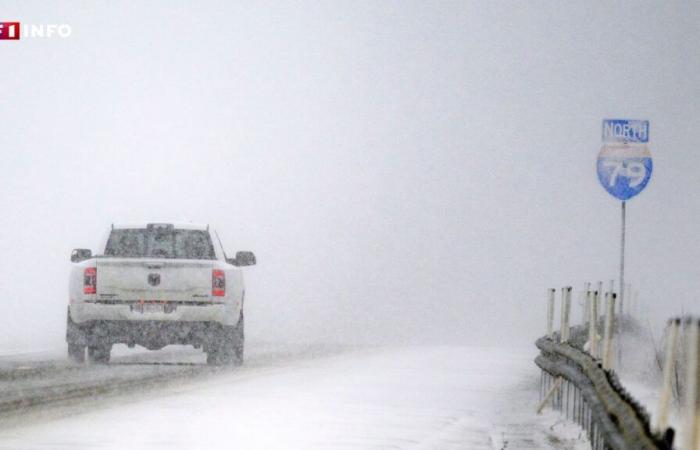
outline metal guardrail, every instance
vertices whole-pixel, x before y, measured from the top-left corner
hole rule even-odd
[[[623,387],[614,371],[603,369],[602,362],[594,358],[583,350],[588,334],[587,325],[572,326],[567,332],[568,341],[560,344],[558,333],[538,339],[535,345],[541,350],[534,362],[543,370],[540,389],[541,399],[556,392],[553,402],[555,407],[564,413],[587,432],[593,450],[605,449],[624,450],[673,450],[674,430],[669,427],[661,436],[651,429],[649,413]]]

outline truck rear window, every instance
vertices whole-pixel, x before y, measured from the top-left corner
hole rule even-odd
[[[215,259],[214,249],[208,232],[199,230],[157,229],[117,229],[111,231],[105,250],[105,256],[120,257],[132,257],[136,258],[145,257],[181,259],[200,259],[211,260]]]

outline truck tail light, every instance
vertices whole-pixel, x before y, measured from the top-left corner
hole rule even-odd
[[[225,274],[223,270],[218,270],[214,269],[212,272],[212,296],[218,297],[225,296]]]
[[[90,268],[85,268],[84,273],[84,294],[96,294],[97,272],[95,267],[88,267]]]

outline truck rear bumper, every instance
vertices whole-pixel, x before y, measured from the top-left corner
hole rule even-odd
[[[147,321],[124,321],[94,320],[77,325],[77,331],[82,337],[84,344],[89,345],[109,345],[121,343],[132,346],[138,344],[155,351],[167,345],[190,345],[207,348],[211,345],[216,343],[220,338],[223,327],[219,324],[214,322],[197,322]]]
[[[165,303],[161,311],[150,310],[137,302],[127,302],[112,304],[86,302],[71,304],[69,309],[73,322],[80,325],[90,322],[99,321],[150,322],[171,322],[175,323],[184,322],[214,322],[224,325],[236,325],[240,313],[240,307],[237,302],[229,304],[213,304],[209,303],[193,304],[185,302],[179,302]]]

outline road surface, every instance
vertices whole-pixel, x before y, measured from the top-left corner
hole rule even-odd
[[[112,390],[89,392],[87,398],[31,407],[16,406],[16,413],[10,409],[0,420],[0,448],[7,449],[369,449],[587,449],[574,427],[565,423],[556,413],[536,414],[538,372],[532,361],[535,351],[529,348],[416,347],[351,349],[339,347],[268,346],[253,346],[245,367],[213,371],[205,365],[202,352],[186,351],[129,354],[115,357],[111,366],[78,368],[65,363],[26,362],[13,367],[36,372],[33,377],[13,377],[7,362],[0,374],[0,396],[10,396],[15,385],[30,393],[32,386],[60,386],[52,391],[59,392],[62,385],[117,382],[126,387]]]

